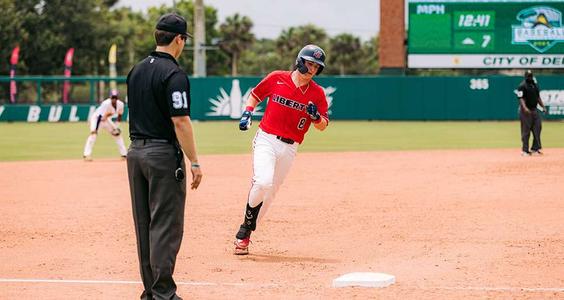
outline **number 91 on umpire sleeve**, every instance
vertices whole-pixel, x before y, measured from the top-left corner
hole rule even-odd
[[[183,92],[176,91],[172,93],[173,108],[177,109],[186,108],[188,107],[187,102],[187,95],[185,91]]]

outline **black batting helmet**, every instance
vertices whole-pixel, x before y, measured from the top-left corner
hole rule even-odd
[[[319,65],[316,75],[320,74],[325,66],[324,62],[326,57],[325,53],[322,48],[316,45],[310,44],[302,48],[299,52],[296,59],[296,68],[300,73],[304,74],[309,71],[305,65],[305,60],[316,63]]]

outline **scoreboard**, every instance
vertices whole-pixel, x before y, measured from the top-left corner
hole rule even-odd
[[[407,42],[408,67],[413,68],[564,68],[564,27],[563,22],[564,0],[454,0],[407,0],[407,25],[408,29]]]

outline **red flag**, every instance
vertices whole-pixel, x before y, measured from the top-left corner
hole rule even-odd
[[[16,68],[19,58],[19,50],[20,50],[19,46],[17,46],[13,49],[10,62],[11,66],[10,67],[10,78],[14,78],[15,76]],[[15,104],[16,100],[17,90],[16,81],[12,80],[10,82],[10,102]]]
[[[73,61],[74,48],[69,48],[65,56],[64,65],[64,77],[69,78],[71,77],[71,72]],[[70,82],[67,80],[65,80],[63,86],[63,103],[68,103],[70,87]]]

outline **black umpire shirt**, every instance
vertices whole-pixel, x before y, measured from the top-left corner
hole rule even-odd
[[[525,104],[529,110],[535,110],[537,106],[538,100],[540,96],[540,93],[537,85],[535,82],[529,83],[526,82],[526,80],[523,80],[519,86],[517,90],[517,94],[518,98],[522,98],[525,100]]]
[[[154,51],[145,59],[134,66],[127,76],[130,140],[141,139],[165,139],[171,141],[177,141],[171,116],[190,116],[190,87],[187,75],[179,66],[175,58],[167,53]]]

